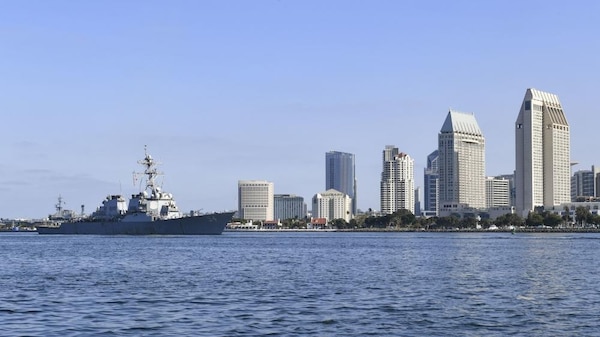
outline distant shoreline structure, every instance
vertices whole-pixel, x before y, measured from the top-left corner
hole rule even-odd
[[[377,233],[408,232],[431,233],[516,233],[514,234],[523,233],[600,233],[600,228],[522,228],[514,230],[506,229],[497,229],[493,230],[485,229],[437,229],[433,230],[421,229],[397,228],[358,228],[356,229],[225,229],[223,233],[232,233],[239,232],[243,233],[280,232],[284,233],[289,232],[337,232],[360,233]]]
[[[489,230],[487,229],[437,229],[433,230],[419,229],[410,229],[404,228],[400,229],[392,228],[363,228],[359,229],[225,229],[222,233],[318,233],[333,232],[356,233],[446,233],[512,233],[516,234],[523,233],[600,233],[600,228],[522,228],[514,231],[506,229]],[[37,233],[36,230],[28,228],[21,228],[17,230],[13,229],[0,229],[0,233]]]

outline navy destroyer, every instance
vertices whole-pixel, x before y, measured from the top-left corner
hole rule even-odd
[[[110,195],[103,201],[101,206],[89,216],[57,222],[53,225],[43,226],[38,226],[36,231],[40,234],[85,234],[108,235],[218,235],[222,233],[225,227],[232,219],[234,212],[195,214],[184,215],[179,210],[172,195],[161,190],[155,180],[159,173],[156,168],[157,164],[145,149],[145,158],[137,162],[146,168],[142,174],[146,176],[146,189],[137,194],[133,194],[128,203],[121,195]]]

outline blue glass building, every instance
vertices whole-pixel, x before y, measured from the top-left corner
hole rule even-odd
[[[438,161],[439,153],[437,149],[427,156],[427,166],[424,173],[424,210],[428,212],[435,212],[437,215],[438,199],[438,192],[439,188],[438,183],[439,176],[438,165]]]
[[[352,210],[354,216],[357,212],[357,201],[355,169],[355,158],[354,154],[335,151],[326,152],[326,190],[334,189],[347,195],[352,199]]]

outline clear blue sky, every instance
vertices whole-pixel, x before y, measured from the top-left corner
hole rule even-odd
[[[580,162],[575,171],[599,163],[596,138],[598,105],[600,2],[592,1],[276,1],[57,1],[0,1],[0,106],[2,138],[0,149],[0,218],[43,217],[53,212],[57,196],[61,194],[71,209],[94,210],[107,194],[137,192],[131,176],[147,144],[152,155],[163,163],[164,189],[173,193],[182,210],[200,209],[211,211],[237,208],[237,180],[257,179],[275,182],[275,192],[301,195],[310,207],[311,196],[325,189],[325,152],[332,150],[355,153],[359,209],[378,209],[382,151],[386,145],[394,145],[414,158],[416,186],[421,186],[426,156],[437,147],[437,136],[449,108],[474,113],[486,138],[486,172],[489,176],[514,172],[514,125],[526,88],[532,87],[559,95],[571,127],[572,159]]]

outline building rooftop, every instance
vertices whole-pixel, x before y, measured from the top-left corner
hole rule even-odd
[[[440,132],[443,133],[452,133],[456,132],[481,136],[482,133],[476,120],[474,114],[461,112],[450,110]]]

